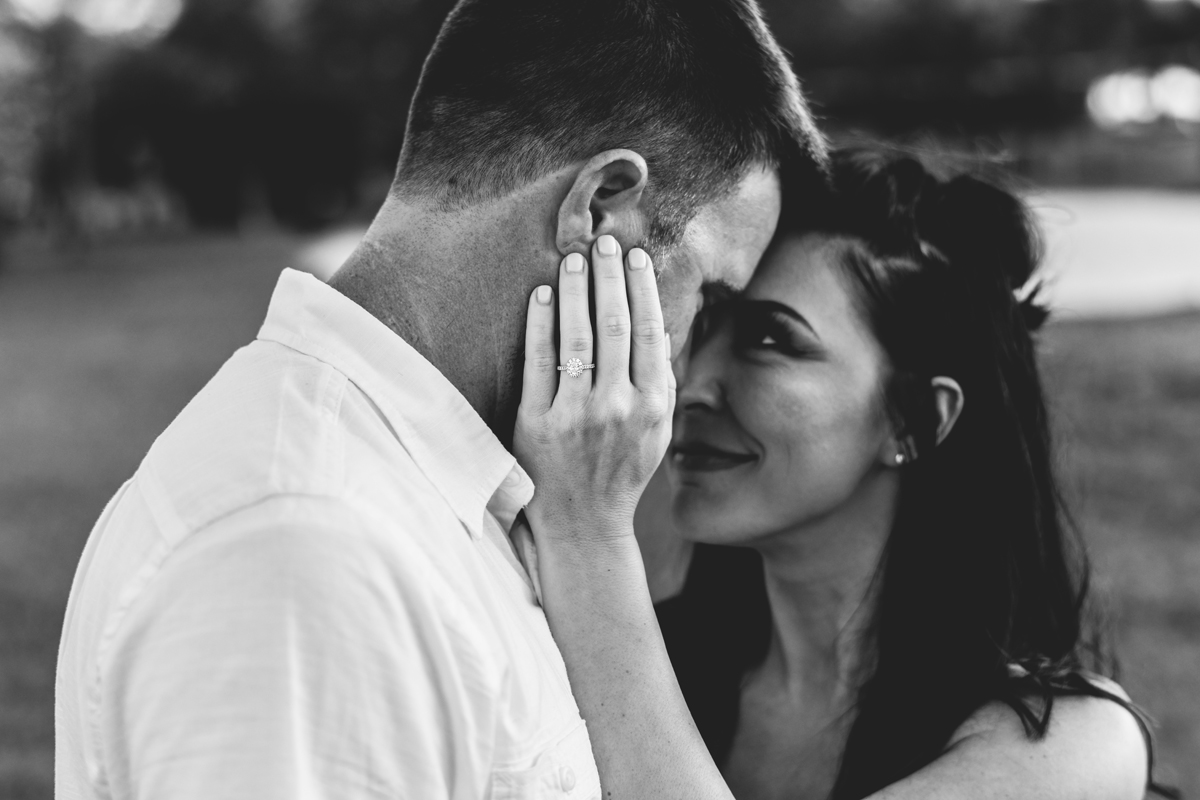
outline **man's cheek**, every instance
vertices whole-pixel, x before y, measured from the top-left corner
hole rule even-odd
[[[692,329],[690,328],[678,337],[672,334],[672,368],[676,378],[677,386],[681,386],[686,375],[690,358]]]
[[[664,325],[666,332],[671,336],[673,353],[679,353],[690,333],[695,314],[693,304],[685,301],[681,298],[679,302],[672,303],[669,307],[664,306]]]

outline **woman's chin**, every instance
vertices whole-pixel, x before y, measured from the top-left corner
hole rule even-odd
[[[755,537],[744,528],[745,516],[722,499],[721,494],[699,487],[684,485],[673,487],[672,515],[673,527],[681,538],[688,541],[707,544],[739,545]],[[739,516],[743,523],[739,525]]]

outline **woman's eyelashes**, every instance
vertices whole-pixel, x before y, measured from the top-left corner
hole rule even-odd
[[[780,308],[781,304],[743,301],[732,315],[734,348],[740,353],[749,354],[768,352],[774,352],[793,357],[813,357],[819,354],[819,348],[814,333],[797,319],[798,315],[789,308]]]

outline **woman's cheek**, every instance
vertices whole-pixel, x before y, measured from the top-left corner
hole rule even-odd
[[[758,502],[766,503],[790,523],[798,513],[802,513],[811,499],[813,484],[831,450],[823,441],[826,424],[820,394],[815,387],[799,380],[782,387],[778,384],[762,386],[759,393],[758,411],[754,433],[764,451]]]
[[[828,512],[852,495],[863,474],[863,425],[865,421],[861,402],[825,382],[809,381],[792,387],[792,391],[776,398],[770,414],[783,423],[774,429],[766,444],[768,451],[772,451],[769,490],[777,507],[786,507],[793,524]]]

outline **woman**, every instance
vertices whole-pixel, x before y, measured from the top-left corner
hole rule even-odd
[[[523,407],[516,447],[539,485],[529,516],[539,551],[545,606],[589,726],[604,784],[644,796],[769,798],[956,797],[1142,797],[1149,773],[1142,726],[1119,687],[1104,678],[1082,636],[1087,567],[1063,523],[1031,334],[1046,317],[1029,283],[1037,263],[1036,240],[1020,200],[984,182],[965,176],[940,181],[913,159],[846,150],[835,157],[832,194],[816,203],[787,202],[775,241],[744,296],[709,307],[697,322],[677,390],[674,431],[664,473],[642,505],[641,523],[663,631],[685,695],[713,762],[706,759],[664,661],[630,542],[628,488],[645,484],[657,389],[649,371],[617,387],[610,367],[588,396],[566,378],[567,401]],[[581,419],[626,419],[627,453],[611,431],[602,442]],[[546,321],[536,321],[531,307],[530,349],[547,348]],[[646,304],[630,295],[635,329],[655,330],[639,316]]]

